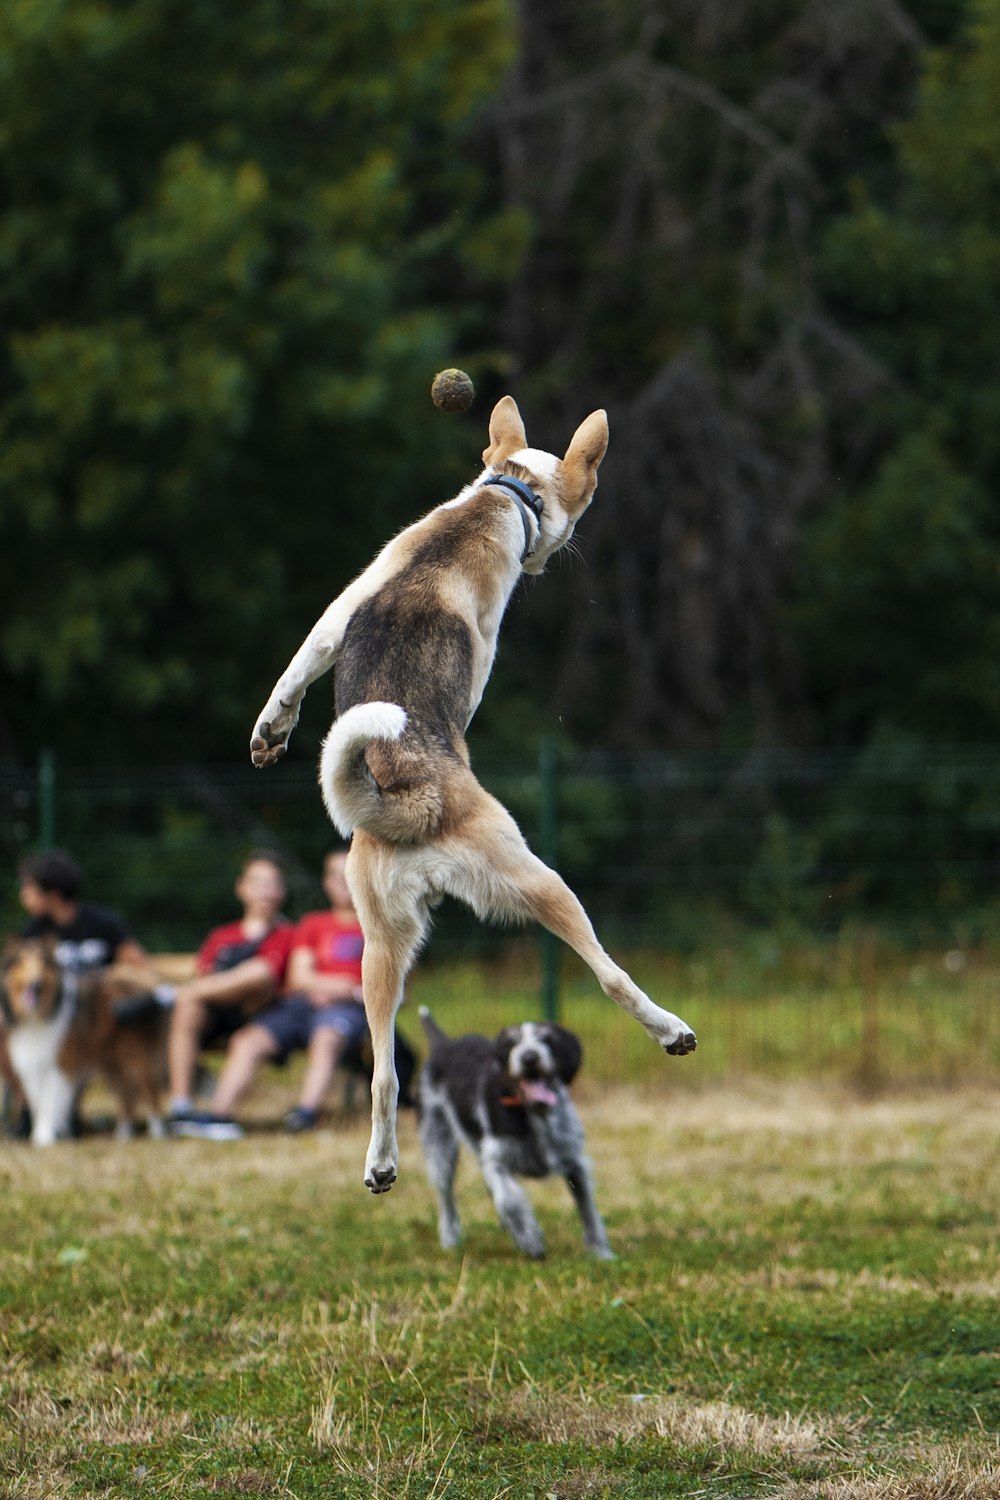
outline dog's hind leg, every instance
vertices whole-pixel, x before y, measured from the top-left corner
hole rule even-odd
[[[372,1084],[372,1132],[365,1165],[365,1184],[375,1195],[389,1190],[396,1179],[398,1160],[396,1121],[398,1083],[394,1061],[394,1020],[403,995],[403,983],[422,942],[427,923],[427,912],[422,892],[392,881],[392,852],[382,858],[377,843],[356,831],[345,871],[363,929],[362,987],[374,1058]]]
[[[117,1141],[128,1141],[134,1137],[136,1130],[136,1110],[139,1094],[134,1079],[118,1071],[105,1071],[103,1080],[117,1097],[119,1106],[119,1115],[114,1134]]]
[[[480,916],[537,921],[568,944],[589,965],[605,993],[643,1026],[649,1036],[672,1055],[683,1055],[696,1049],[696,1035],[682,1019],[654,1004],[623,969],[616,964],[599,943],[584,907],[564,881],[529,850],[514,820],[498,802],[482,790],[475,814],[462,826],[461,839],[454,837],[445,844],[450,866],[444,889],[475,909]]]
[[[526,850],[530,865],[523,867],[520,889],[533,918],[564,940],[591,968],[605,993],[643,1026],[649,1036],[671,1055],[684,1055],[696,1049],[696,1037],[688,1025],[680,1018],[656,1005],[610,957],[599,943],[582,904],[562,879]]]

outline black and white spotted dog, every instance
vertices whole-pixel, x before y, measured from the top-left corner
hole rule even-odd
[[[518,1177],[564,1176],[580,1213],[587,1250],[601,1259],[614,1259],[594,1197],[590,1165],[585,1154],[583,1128],[567,1087],[579,1069],[583,1053],[577,1037],[558,1025],[527,1022],[504,1030],[493,1040],[475,1033],[450,1039],[423,1007],[419,1012],[431,1048],[419,1079],[420,1134],[429,1178],[438,1193],[440,1242],[446,1249],[457,1245],[461,1230],[452,1190],[459,1151],[463,1142],[476,1156],[501,1221],[522,1251],[536,1259],[544,1254],[543,1235]]]

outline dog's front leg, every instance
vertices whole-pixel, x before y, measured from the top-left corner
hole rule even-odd
[[[427,1103],[422,1096],[421,1108],[420,1133],[428,1175],[437,1192],[439,1211],[438,1217],[440,1245],[448,1250],[458,1245],[461,1237],[461,1227],[454,1197],[454,1181],[459,1151],[459,1144],[445,1110],[432,1102]]]
[[[298,721],[302,701],[310,684],[333,666],[342,637],[344,624],[342,600],[338,598],[331,605],[311,631],[276,683],[254,727],[250,744],[252,762],[258,769],[273,765],[285,754],[291,734]]]
[[[481,1168],[500,1220],[519,1248],[531,1258],[540,1259],[545,1255],[544,1239],[526,1192],[492,1149],[490,1143],[485,1143],[482,1151]]]
[[[69,1136],[74,1101],[77,1090],[75,1082],[58,1068],[53,1067],[41,1082],[37,1097],[37,1107],[32,1104],[32,1145],[47,1146]]]
[[[575,1201],[583,1227],[585,1245],[589,1252],[599,1259],[614,1260],[615,1255],[609,1244],[604,1223],[595,1202],[592,1176],[589,1163],[584,1157],[570,1164],[565,1173],[565,1179]]]

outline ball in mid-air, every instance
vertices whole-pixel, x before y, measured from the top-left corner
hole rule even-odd
[[[471,406],[475,394],[472,380],[465,371],[455,368],[448,368],[438,373],[434,378],[431,388],[431,397],[436,406],[446,412],[464,412]]]

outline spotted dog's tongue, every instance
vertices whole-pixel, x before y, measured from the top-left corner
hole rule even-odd
[[[520,1084],[520,1091],[526,1103],[543,1105],[549,1107],[554,1106],[557,1101],[557,1096],[542,1080],[521,1079]]]

